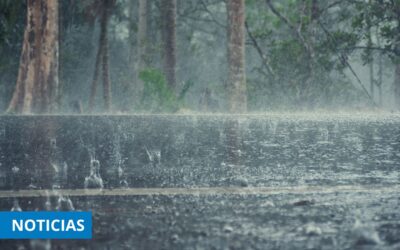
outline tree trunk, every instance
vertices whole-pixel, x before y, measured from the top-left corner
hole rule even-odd
[[[103,49],[103,62],[102,66],[103,76],[103,94],[105,109],[105,111],[110,111],[111,109],[111,84],[109,74],[109,55],[108,48],[109,50],[108,39],[108,24],[109,16],[111,9],[111,1],[109,0],[105,0],[105,3],[104,12],[101,19],[101,29],[100,42]]]
[[[91,91],[89,101],[89,108],[88,106],[89,111],[93,111],[93,110],[95,103],[95,98],[97,90],[98,81],[100,70],[101,62],[103,59],[103,49],[101,43],[99,39],[98,51],[96,57],[96,59],[94,73],[93,79],[91,87]]]
[[[168,84],[173,91],[175,91],[176,85],[176,0],[162,0],[163,20],[163,32],[162,32],[164,52],[164,72]]]
[[[133,71],[135,68],[134,61],[135,63],[134,57],[135,59],[135,25],[136,21],[134,17],[135,17],[135,1],[137,0],[129,0],[129,28],[129,53],[128,57],[130,65]]]
[[[140,97],[143,90],[143,82],[139,79],[138,75],[148,66],[148,48],[147,50],[148,44],[147,32],[148,18],[148,0],[139,0],[139,9],[138,34],[137,61],[137,68],[136,66],[137,71],[136,84],[137,82],[136,91],[139,94],[136,96]]]
[[[311,20],[314,21],[318,19],[319,15],[319,7],[318,0],[312,0],[311,7]]]
[[[228,91],[229,93],[228,108],[230,112],[235,112],[239,113],[247,111],[247,94],[246,85],[245,62],[245,34],[244,30],[245,14],[245,4],[244,0],[228,0],[227,3],[228,25]]]
[[[103,92],[103,96],[105,108],[104,107],[105,111],[111,111],[111,86],[109,74],[109,70],[108,33],[108,21],[110,13],[112,6],[112,0],[105,0],[103,3],[101,16],[100,19],[100,33],[98,49],[96,60],[94,73],[89,101],[89,111],[93,110],[95,103],[95,99],[100,72],[100,68],[102,70]]]
[[[383,75],[383,56],[381,51],[378,55],[378,79],[377,83],[378,91],[379,104],[382,108],[383,103],[382,100],[382,93]],[[379,33],[379,29],[376,30],[377,43],[378,47],[381,47],[381,45]]]
[[[58,0],[27,0],[27,23],[25,28],[23,45],[21,54],[19,70],[15,90],[9,105],[7,112],[26,113],[50,113],[56,111],[57,107],[58,89],[59,85],[58,78]]]
[[[369,70],[370,86],[370,94],[372,99],[374,99],[375,94],[373,93],[375,92],[374,89],[375,82],[374,79],[374,67],[373,63],[372,54],[371,55],[371,61],[369,63]]]
[[[396,108],[399,109],[400,109],[400,63],[397,63],[395,66],[395,80],[394,84],[395,100]]]
[[[395,60],[395,72],[394,89],[395,101],[396,109],[400,110],[400,57],[397,53]],[[397,30],[399,34],[400,32],[400,5],[396,5],[395,9],[397,14]],[[400,38],[398,37],[397,37],[395,45],[396,51],[400,51]]]
[[[374,78],[374,63],[373,52],[370,48],[368,51],[369,63],[369,69],[370,91],[370,95],[374,100],[374,87],[375,83]],[[367,23],[368,41],[368,47],[373,47],[372,36],[372,26],[371,19],[368,13],[367,19]],[[371,5],[371,0],[368,1],[369,5]]]

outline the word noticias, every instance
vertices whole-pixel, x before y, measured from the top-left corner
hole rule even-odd
[[[38,212],[0,212],[0,239],[92,239],[92,212]]]
[[[84,231],[84,220],[81,219],[76,221],[72,220],[67,221],[58,219],[52,220],[37,219],[35,220],[30,219],[26,220],[18,220],[20,221],[14,220],[12,222],[12,232],[19,231],[21,232],[25,230],[30,232],[34,231],[38,228],[39,231],[48,231],[46,232],[52,231],[56,232],[60,231],[64,232],[71,231],[77,231],[81,232]]]

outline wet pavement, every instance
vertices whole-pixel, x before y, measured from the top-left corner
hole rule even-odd
[[[46,189],[71,189],[69,197],[75,210],[94,211],[94,240],[64,241],[0,241],[1,249],[46,249],[161,249],[400,249],[400,171],[400,116],[391,114],[325,115],[308,114],[304,115],[270,114],[242,116],[195,116],[141,115],[133,116],[5,116],[0,118],[1,159],[0,190],[0,209],[6,211],[13,207],[14,197],[7,197],[7,190],[19,189],[28,192],[17,199],[22,210],[44,210],[49,203],[52,210],[66,210],[69,206],[58,206],[59,195],[39,197],[28,193]],[[110,194],[71,195],[75,189],[84,190],[86,182],[93,180],[93,190],[98,190],[96,178],[100,178],[104,191]],[[138,190],[149,188],[176,189],[180,192],[152,192],[140,195]],[[116,188],[130,190],[128,195],[112,193]],[[212,192],[212,190],[225,187],[239,192]],[[189,192],[194,188],[209,188],[210,192]],[[99,171],[95,171],[95,161],[99,162]],[[263,188],[277,192],[262,192]]]

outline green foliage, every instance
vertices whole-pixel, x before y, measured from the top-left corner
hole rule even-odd
[[[1,0],[0,3],[0,76],[0,96],[2,96],[0,103],[0,109],[4,110],[8,104],[15,86],[16,79],[19,66],[19,56],[21,49],[25,23],[26,1]]]
[[[369,2],[355,2],[355,11],[351,20],[354,32],[359,34],[359,42],[363,40],[368,40],[370,30],[374,29],[378,30],[378,34],[383,44],[381,45],[382,49],[381,52],[385,53],[395,62],[400,57],[399,46],[400,39],[398,35],[400,30],[399,16],[400,10],[400,0],[392,1],[372,0]],[[370,51],[366,48],[362,60],[366,63],[371,61]],[[367,44],[367,47],[377,47],[375,44]]]
[[[139,72],[139,77],[143,82],[143,94],[141,99],[140,108],[145,111],[156,112],[173,112],[177,111],[180,105],[179,101],[176,97],[174,93],[167,84],[166,80],[163,74],[159,70],[153,69],[147,69]]]

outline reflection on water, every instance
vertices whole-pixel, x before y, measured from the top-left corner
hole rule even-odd
[[[328,189],[338,185],[379,185],[387,187],[399,184],[400,140],[400,117],[395,115],[379,116],[368,115],[350,116],[279,115],[261,116],[186,116],[132,116],[1,116],[0,153],[4,157],[0,158],[0,189],[51,189],[55,192],[60,189],[98,189],[128,187],[274,187],[319,185]],[[323,245],[330,249],[343,249],[371,245],[378,248],[400,244],[400,228],[397,224],[400,219],[398,193],[347,192],[323,194],[317,191],[313,193],[240,194],[196,195],[106,196],[69,197],[60,193],[54,196],[45,195],[39,198],[0,198],[0,209],[13,211],[30,210],[94,210],[95,240],[88,243],[76,242],[38,241],[9,243],[14,247],[19,244],[26,248],[37,249],[75,247],[97,249],[126,249],[132,247],[152,249],[165,248],[246,248],[245,242],[253,242],[256,248],[281,248],[283,243],[290,249],[318,248]]]
[[[298,117],[282,116],[241,116],[237,119],[233,116],[112,116],[108,117],[84,116],[24,117],[2,117],[5,131],[1,145],[2,153],[10,156],[2,159],[0,175],[0,187],[27,188],[30,184],[37,188],[53,187],[80,188],[124,187],[198,186],[218,186],[235,185],[236,179],[238,185],[259,186],[321,184],[342,184],[397,183],[399,175],[396,163],[400,161],[400,118],[396,116],[380,117],[335,116],[323,119],[313,116]],[[37,135],[28,137],[14,136],[28,130],[39,131]],[[48,180],[52,183],[44,183]]]

